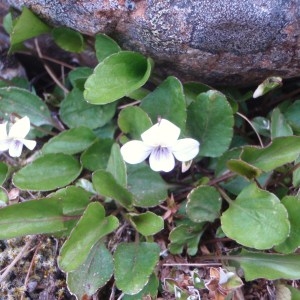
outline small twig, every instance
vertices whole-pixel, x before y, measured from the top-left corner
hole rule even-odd
[[[23,256],[27,255],[27,253],[33,250],[28,251],[29,247],[30,247],[32,240],[31,242],[31,238],[30,240],[28,240],[22,249],[19,253],[9,265],[0,277],[0,282],[2,282],[9,273],[11,270],[15,265]]]
[[[217,185],[214,185],[214,186],[225,200],[227,200],[225,201],[229,204],[235,203],[234,202],[225,192],[222,188]]]
[[[261,146],[262,147],[264,147],[263,143],[259,134],[251,122],[247,117],[242,114],[238,112],[235,113],[238,115],[246,121],[252,128],[257,136],[258,139]]]
[[[67,93],[68,95],[69,91],[56,77],[56,76],[49,66],[44,62],[42,61],[44,68],[45,68],[49,75],[56,84],[63,90],[66,95]],[[42,59],[43,57],[43,56],[40,49],[37,38],[36,40],[35,38],[35,44],[39,58]]]
[[[128,107],[133,106],[140,103],[141,101],[142,100],[137,100],[133,102],[130,102],[132,103],[122,105],[118,107],[118,109],[122,109]]]
[[[109,298],[109,300],[114,300],[115,298],[115,285],[114,283],[111,289],[111,294]]]

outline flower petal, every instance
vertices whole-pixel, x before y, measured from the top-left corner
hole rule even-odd
[[[149,159],[149,163],[152,170],[156,171],[160,171],[169,172],[175,167],[175,161],[174,157],[172,153],[169,148],[163,147],[157,147],[152,151]]]
[[[9,155],[12,157],[19,157],[21,154],[23,147],[23,143],[17,140],[12,140],[14,141],[11,141],[9,148]]]
[[[183,162],[189,161],[191,160],[198,154],[199,150],[200,143],[196,140],[191,138],[184,138],[186,139],[181,139],[177,141],[175,145],[171,148],[171,150],[176,159]]]
[[[16,121],[12,126],[10,130],[8,135],[9,137],[18,139],[19,138],[21,139],[26,137],[30,130],[30,119],[26,116]]]
[[[145,160],[150,154],[153,148],[144,144],[142,141],[134,140],[128,142],[121,147],[120,151],[124,161],[130,164],[136,164],[141,162]]]
[[[161,119],[160,122],[159,122],[146,131],[141,135],[142,140],[148,145],[155,147],[159,146],[166,147],[172,146],[177,140],[180,134],[180,128],[175,125],[169,121],[165,119]]]
[[[4,140],[0,140],[0,151],[4,151],[8,150],[10,146],[11,140],[7,139],[2,139]]]
[[[34,149],[36,145],[36,141],[32,140],[23,139],[19,139],[19,141],[25,145],[29,150],[33,150]]]
[[[7,122],[6,122],[2,124],[0,124],[0,141],[7,139],[8,135],[7,137]]]

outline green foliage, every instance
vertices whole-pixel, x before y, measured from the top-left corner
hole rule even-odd
[[[218,91],[203,83],[193,82],[183,83],[173,76],[152,78],[153,61],[139,53],[122,50],[116,42],[102,33],[95,36],[95,51],[99,64],[93,69],[84,65],[74,68],[67,74],[61,73],[65,94],[56,92],[60,88],[54,80],[49,86],[53,87],[48,96],[56,99],[55,105],[41,96],[46,87],[35,86],[35,81],[15,78],[10,81],[0,81],[0,156],[0,239],[6,239],[33,234],[50,234],[66,240],[59,251],[59,266],[67,275],[68,289],[79,299],[93,296],[101,288],[115,286],[118,297],[123,293],[123,299],[133,300],[151,296],[155,298],[163,286],[155,274],[159,273],[166,286],[171,287],[176,299],[185,299],[192,295],[172,278],[167,279],[162,276],[181,275],[182,269],[167,271],[163,263],[158,265],[160,253],[163,260],[177,260],[177,256],[195,256],[209,248],[211,259],[223,260],[243,269],[245,279],[299,279],[300,215],[298,191],[300,184],[299,158],[300,148],[300,100],[288,99],[280,104],[274,92],[260,98],[262,105],[253,109],[252,90],[229,88]],[[5,19],[5,28],[11,32],[12,50],[16,50],[26,39],[50,32],[60,47],[71,52],[81,52],[84,48],[84,40],[81,34],[67,28],[51,29],[25,7],[19,19],[15,20],[9,14]],[[146,161],[161,155],[159,163],[163,163],[169,152],[176,158],[174,169],[169,172],[155,172]],[[6,133],[17,119],[28,116],[32,127],[27,137],[15,132],[9,137]],[[173,133],[169,132],[145,140],[143,133],[151,128],[159,128],[162,118],[176,125]],[[268,77],[254,96],[260,96],[274,89],[280,94],[281,79]],[[122,148],[129,140],[135,140],[131,155],[138,163],[124,163]],[[9,157],[6,145],[17,146],[19,142],[24,146],[20,158]],[[223,246],[221,238],[232,239],[225,248],[232,251],[222,257],[213,251]],[[192,138],[200,142],[200,152],[190,161],[186,158],[193,151]],[[195,290],[205,288],[201,275],[193,276]],[[17,191],[21,197],[19,203],[11,204],[11,194]],[[169,144],[169,137],[178,133],[180,139]],[[32,149],[27,139],[37,139],[37,145]],[[180,151],[184,142],[191,143],[184,153]],[[139,146],[146,151],[140,155]],[[251,248],[251,253],[242,247]],[[187,165],[191,169],[182,171]]]
[[[54,39],[55,42],[63,49],[67,51],[75,52],[79,52],[83,51],[84,47],[84,41],[83,37],[80,33],[73,30],[69,28],[63,27],[57,27],[59,28],[54,28],[52,31],[52,35]]]
[[[85,84],[84,98],[91,104],[105,104],[113,102],[125,96],[144,85],[150,76],[152,64],[150,59],[147,59],[140,54],[127,51],[122,51],[111,55],[103,61],[94,69],[94,73],[88,78]]]

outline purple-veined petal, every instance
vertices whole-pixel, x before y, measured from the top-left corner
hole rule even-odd
[[[160,122],[159,122],[146,131],[141,135],[142,140],[148,145],[150,145],[154,147],[160,146],[167,147],[172,146],[177,140],[180,134],[180,128],[175,125],[169,121],[165,119],[161,119]]]
[[[30,121],[28,117],[26,116],[16,121],[12,126],[9,131],[9,132],[8,136],[11,138],[20,139],[25,138],[28,133],[29,133],[30,129]]]
[[[12,157],[19,157],[21,154],[23,147],[23,143],[17,140],[13,140],[10,144],[9,151],[9,155]]]
[[[191,160],[198,154],[199,150],[200,143],[196,140],[191,138],[184,138],[186,139],[181,139],[177,141],[175,145],[171,148],[171,150],[176,159],[182,162],[190,161]]]
[[[149,162],[151,169],[155,171],[159,171],[170,172],[175,166],[175,160],[173,155],[171,151],[166,147],[158,147],[154,149],[153,150],[150,155]]]
[[[141,162],[145,160],[150,154],[153,148],[144,144],[142,141],[134,140],[132,140],[123,145],[120,150],[124,161],[130,164],[136,164]]]
[[[23,139],[19,139],[19,141],[25,145],[29,150],[33,150],[34,149],[36,145],[36,141],[32,140]]]
[[[2,124],[0,124],[0,141],[7,139],[8,135],[7,137],[7,122],[6,122]]]

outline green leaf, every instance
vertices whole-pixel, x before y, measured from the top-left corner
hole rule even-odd
[[[122,300],[136,300],[145,299],[142,297],[148,296],[149,298],[149,294],[153,299],[156,299],[158,290],[159,282],[159,281],[155,274],[152,274],[150,277],[148,282],[144,288],[138,294],[132,295],[127,295],[125,294],[122,298]]]
[[[87,258],[83,264],[79,266],[76,270],[67,273],[67,282],[68,288],[72,294],[77,296],[80,300],[91,296],[96,293],[98,289],[104,286],[111,277],[113,273],[113,260],[112,256],[103,243],[96,243],[90,251]]]
[[[176,78],[171,76],[164,81],[152,92],[147,95],[141,102],[140,106],[149,116],[154,124],[157,123],[159,117],[166,119],[173,123],[179,127],[183,130],[185,129],[186,117],[186,108],[185,99],[181,82]]]
[[[288,212],[290,224],[291,224],[291,228],[290,233],[286,240],[281,244],[277,245],[275,248],[276,251],[287,254],[290,253],[294,252],[300,245],[300,221],[299,217],[300,213],[300,199],[296,197],[292,196],[286,196],[281,201],[283,205],[284,205]]]
[[[289,136],[293,135],[293,131],[289,124],[287,122],[284,116],[280,111],[278,108],[275,108],[272,113],[271,118],[271,135],[272,139],[283,136]]]
[[[300,111],[300,100],[297,100],[289,106],[284,112],[284,115],[287,121],[291,126],[292,128],[298,132],[300,132],[300,121],[299,117]]]
[[[111,120],[115,113],[116,107],[116,103],[113,103],[101,106],[96,106],[88,103],[84,100],[83,96],[83,92],[78,88],[74,88],[66,97],[62,102],[59,113],[62,120],[68,127],[73,128],[83,126],[93,129],[104,126]]]
[[[140,207],[151,207],[156,206],[165,201],[168,195],[167,191],[168,187],[167,185],[161,177],[159,173],[152,171],[148,165],[142,163],[135,165],[128,165],[128,172],[127,170],[128,178],[128,190],[134,197],[134,205]]]
[[[126,294],[132,295],[137,293],[141,291],[148,282],[149,278],[158,262],[160,249],[156,243],[120,243],[117,248],[114,254],[115,270],[115,279],[117,288],[121,290]]]
[[[253,179],[261,175],[262,171],[259,169],[239,159],[229,159],[227,163],[228,169],[238,174],[247,178],[248,179]]]
[[[106,35],[104,34],[97,34],[95,38],[95,45],[96,55],[99,62],[103,61],[104,59],[113,54],[121,51],[121,49],[117,43],[112,39]]]
[[[146,83],[150,76],[152,64],[151,60],[138,53],[127,51],[121,51],[121,52],[110,55],[95,68],[94,72],[87,80],[85,84],[84,98],[91,104],[105,104],[116,101],[144,85]]]
[[[89,205],[73,230],[70,236],[63,245],[60,251],[60,255],[58,261],[60,268],[66,272],[74,271],[76,269],[85,262],[88,257],[91,248],[103,237],[115,230],[119,225],[118,219],[116,217],[112,216],[105,217],[105,211],[102,205],[98,202],[94,202]]]
[[[191,104],[192,102],[196,101],[197,96],[202,93],[204,93],[212,89],[211,87],[205,84],[196,82],[187,82],[183,84],[184,92],[187,106]]]
[[[7,205],[9,202],[9,198],[7,190],[0,186],[0,208],[3,207],[7,206]]]
[[[8,239],[20,236],[35,234],[41,234],[58,232],[65,229],[63,219],[62,202],[59,200],[49,199],[43,198],[45,199],[33,200],[11,205],[0,209],[0,240]]]
[[[126,166],[121,154],[119,145],[115,143],[116,144],[113,144],[111,148],[111,152],[107,165],[106,171],[110,172],[113,176],[117,182],[119,184],[124,187],[127,187],[127,181]]]
[[[93,73],[93,69],[92,69],[88,67],[77,67],[77,68],[73,70],[68,73],[68,78],[70,81],[71,85],[75,88],[77,88],[83,91],[84,87],[84,84],[87,78]],[[80,97],[83,98],[83,95]]]
[[[300,186],[300,164],[299,167],[294,170],[293,173],[293,183],[292,181],[294,188],[295,186],[295,188]],[[300,163],[300,155],[295,161],[294,165],[295,164],[296,165]]]
[[[13,29],[13,22],[12,13],[10,12],[6,14],[3,18],[3,28],[5,29],[6,33],[11,34]]]
[[[241,155],[241,159],[254,166],[266,172],[270,171],[280,166],[293,161],[297,158],[300,152],[300,137],[294,136],[288,137],[279,137],[274,139],[272,143],[268,146],[264,148],[260,148],[251,146],[246,146],[243,151]]]
[[[11,47],[28,39],[34,37],[41,35],[41,34],[50,32],[51,28],[42,21],[34,14],[27,8],[24,6],[21,14],[13,28],[11,35]]]
[[[42,149],[43,154],[54,153],[63,153],[72,155],[83,151],[89,147],[96,139],[95,135],[91,129],[84,127],[80,127],[68,130],[67,130],[50,139],[47,143],[45,143]]]
[[[219,216],[221,207],[221,198],[219,194],[215,188],[208,186],[199,186],[191,191],[188,196],[188,201],[186,205],[186,211],[189,218],[194,222],[198,223],[207,221],[212,222]]]
[[[170,243],[168,247],[171,253],[174,254],[181,254],[185,246],[187,249],[187,253],[190,255],[194,255],[197,253],[199,246],[198,248],[199,241],[201,237],[204,232],[203,228],[205,223],[196,223],[192,224],[182,224],[174,228],[170,233],[169,237]]]
[[[164,228],[164,223],[163,218],[149,211],[148,212],[137,214],[134,213],[128,214],[129,219],[134,228],[140,233],[145,236],[150,236],[154,235],[160,231]]]
[[[243,249],[240,255],[228,257],[228,259],[232,259],[239,262],[244,272],[246,280],[249,281],[254,280],[260,278],[264,278],[268,280],[284,279],[288,279],[295,280],[300,278],[300,258],[299,254],[291,254],[287,255],[277,254],[261,253],[251,252]]]
[[[270,137],[270,127],[271,127],[269,119],[262,117],[256,117],[251,120],[252,127],[253,126],[255,128],[259,135],[266,136],[266,137]]]
[[[55,154],[47,154],[40,157],[14,174],[13,178],[13,182],[15,186],[19,188],[24,190],[39,191],[48,191],[53,190],[60,187],[66,186],[78,177],[81,171],[81,166],[77,160],[72,156],[60,153]]]
[[[235,240],[242,245],[257,249],[268,249],[283,242],[288,237],[290,230],[290,225],[287,212],[284,206],[275,195],[264,190],[259,189],[255,184],[250,184],[239,194],[235,201],[232,202],[227,210],[222,214],[221,219],[222,229],[227,236]]]
[[[216,91],[211,90],[198,96],[195,102],[191,103],[188,108],[187,117],[187,130],[191,136],[200,141],[200,156],[219,157],[227,150],[230,144],[233,132],[233,115],[232,110],[224,95]]]
[[[0,88],[0,115],[9,114],[15,113],[22,117],[27,116],[29,117],[31,123],[37,126],[44,125],[53,125],[50,112],[48,108],[45,104],[40,98],[26,90],[20,88],[12,87],[6,88]]]
[[[4,162],[0,162],[0,186],[3,185],[3,184],[5,181],[8,175],[8,167]]]
[[[82,34],[70,28],[64,27],[57,27],[59,28],[54,28],[52,31],[52,35],[56,44],[66,51],[74,52],[78,53],[83,51],[84,49],[84,40]]]
[[[101,195],[112,198],[118,202],[123,206],[129,210],[132,210],[133,196],[128,190],[118,183],[111,173],[108,172],[104,170],[99,170],[95,172],[94,171],[92,178],[94,189]]]
[[[99,169],[106,169],[109,157],[110,157],[111,149],[114,142],[110,139],[98,139],[87,149],[83,152],[81,156],[81,160],[83,167],[91,171],[95,171]]]
[[[130,134],[131,139],[139,139],[141,138],[141,134],[151,127],[152,125],[151,119],[149,117],[146,112],[145,112],[139,107],[134,106],[132,107],[128,107],[124,109],[119,113],[118,120],[118,125],[122,131],[126,134]]]

